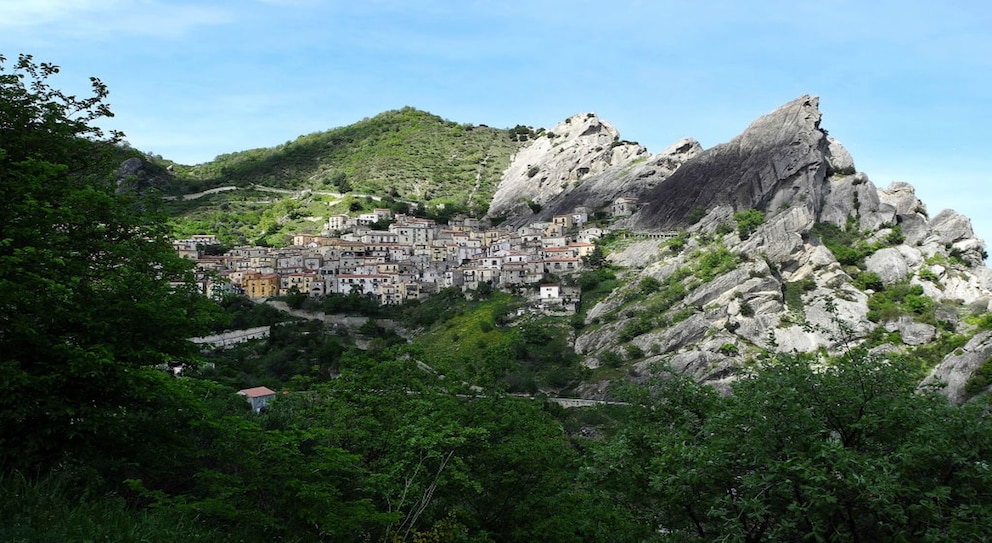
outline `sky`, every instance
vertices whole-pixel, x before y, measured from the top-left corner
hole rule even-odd
[[[992,7],[986,0],[817,0],[680,0],[83,0],[0,0],[0,53],[10,61],[22,52],[62,67],[52,85],[86,96],[91,75],[108,85],[114,118],[101,124],[124,132],[131,146],[185,164],[203,163],[223,153],[282,144],[299,136],[347,125],[388,110],[411,106],[456,122],[507,128],[518,124],[549,128],[573,114],[594,112],[617,128],[622,136],[658,152],[682,137],[693,137],[707,148],[732,139],[758,117],[806,93],[820,97],[821,124],[852,153],[857,168],[882,189],[894,181],[911,182],[932,217],[947,207],[970,217],[979,236],[992,244]]]

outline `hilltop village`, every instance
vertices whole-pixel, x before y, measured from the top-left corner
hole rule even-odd
[[[208,249],[220,245],[215,235],[206,234],[172,242],[180,255],[196,261],[202,293],[211,297],[233,292],[258,300],[296,292],[314,296],[357,293],[377,300],[382,304],[401,304],[410,300],[421,300],[444,288],[455,287],[468,291],[485,284],[498,289],[525,291],[531,287],[542,303],[574,308],[579,294],[561,286],[556,280],[581,271],[586,258],[594,254],[594,241],[608,232],[589,223],[589,211],[581,206],[569,214],[554,216],[551,222],[536,222],[512,231],[490,226],[485,220],[457,217],[445,224],[380,208],[355,216],[342,214],[328,217],[321,234],[294,234],[290,247],[237,246],[217,256]],[[620,197],[604,213],[613,219],[630,215],[636,209],[637,199]]]

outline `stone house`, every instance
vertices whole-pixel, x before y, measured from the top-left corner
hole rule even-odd
[[[268,405],[269,401],[273,399],[276,395],[276,392],[264,386],[260,386],[241,390],[237,393],[246,397],[253,410],[258,413]]]
[[[251,298],[266,298],[279,295],[280,283],[280,276],[274,273],[269,273],[251,272],[244,275],[242,286],[247,296]]]

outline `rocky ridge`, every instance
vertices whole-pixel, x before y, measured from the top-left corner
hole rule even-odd
[[[651,156],[644,147],[632,142],[621,141],[616,128],[592,113],[572,116],[539,136],[529,145],[517,152],[504,174],[491,202],[488,213],[490,217],[509,216],[510,224],[521,225],[530,222],[549,219],[553,215],[578,206],[603,207],[619,196],[639,193],[655,185],[679,168],[687,160],[702,150],[699,144],[691,139],[680,140],[657,155]]]
[[[622,270],[624,285],[586,313],[585,326],[576,334],[575,347],[591,368],[621,358],[634,379],[645,374],[652,365],[661,361],[718,387],[724,387],[764,349],[838,352],[862,343],[879,353],[913,354],[926,345],[960,345],[929,364],[930,379],[947,382],[947,394],[953,401],[966,401],[965,383],[992,354],[992,341],[973,324],[974,316],[989,311],[992,298],[992,272],[984,265],[985,243],[975,236],[968,218],[948,209],[931,218],[909,184],[896,182],[884,189],[875,186],[840,143],[821,129],[818,98],[803,96],[758,119],[732,141],[703,151],[693,139],[680,140],[656,156],[633,144],[619,144],[619,133],[591,114],[572,117],[518,153],[502,180],[489,214],[507,214],[509,225],[540,221],[582,205],[594,212],[622,195],[640,199],[639,211],[609,226],[629,233],[626,242],[612,246],[608,259]],[[752,231],[737,230],[736,213],[758,209],[764,221]],[[680,230],[677,241],[652,239],[647,233]],[[608,394],[600,382],[584,390],[592,398]],[[830,236],[846,235],[841,245]]]

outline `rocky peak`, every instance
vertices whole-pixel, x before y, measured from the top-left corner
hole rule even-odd
[[[618,132],[613,126],[591,112],[572,116],[542,134],[528,145],[517,152],[504,174],[490,205],[489,216],[499,216],[518,212],[527,213],[527,204],[544,205],[556,197],[580,184],[586,179],[601,173],[610,168],[629,164],[636,159],[647,156],[645,148],[635,143],[621,141]]]
[[[818,98],[806,95],[799,98],[754,121],[744,132],[729,142],[706,150],[687,162],[667,179],[643,196],[646,204],[636,218],[636,226],[641,229],[670,229],[685,225],[687,216],[696,207],[708,210],[718,206],[731,206],[734,210],[757,209],[776,209],[782,206],[797,205],[810,206],[814,214],[818,213],[822,182],[829,173],[836,169],[853,170],[853,161],[839,143],[828,141],[824,132],[819,129],[821,115],[818,106]]]

